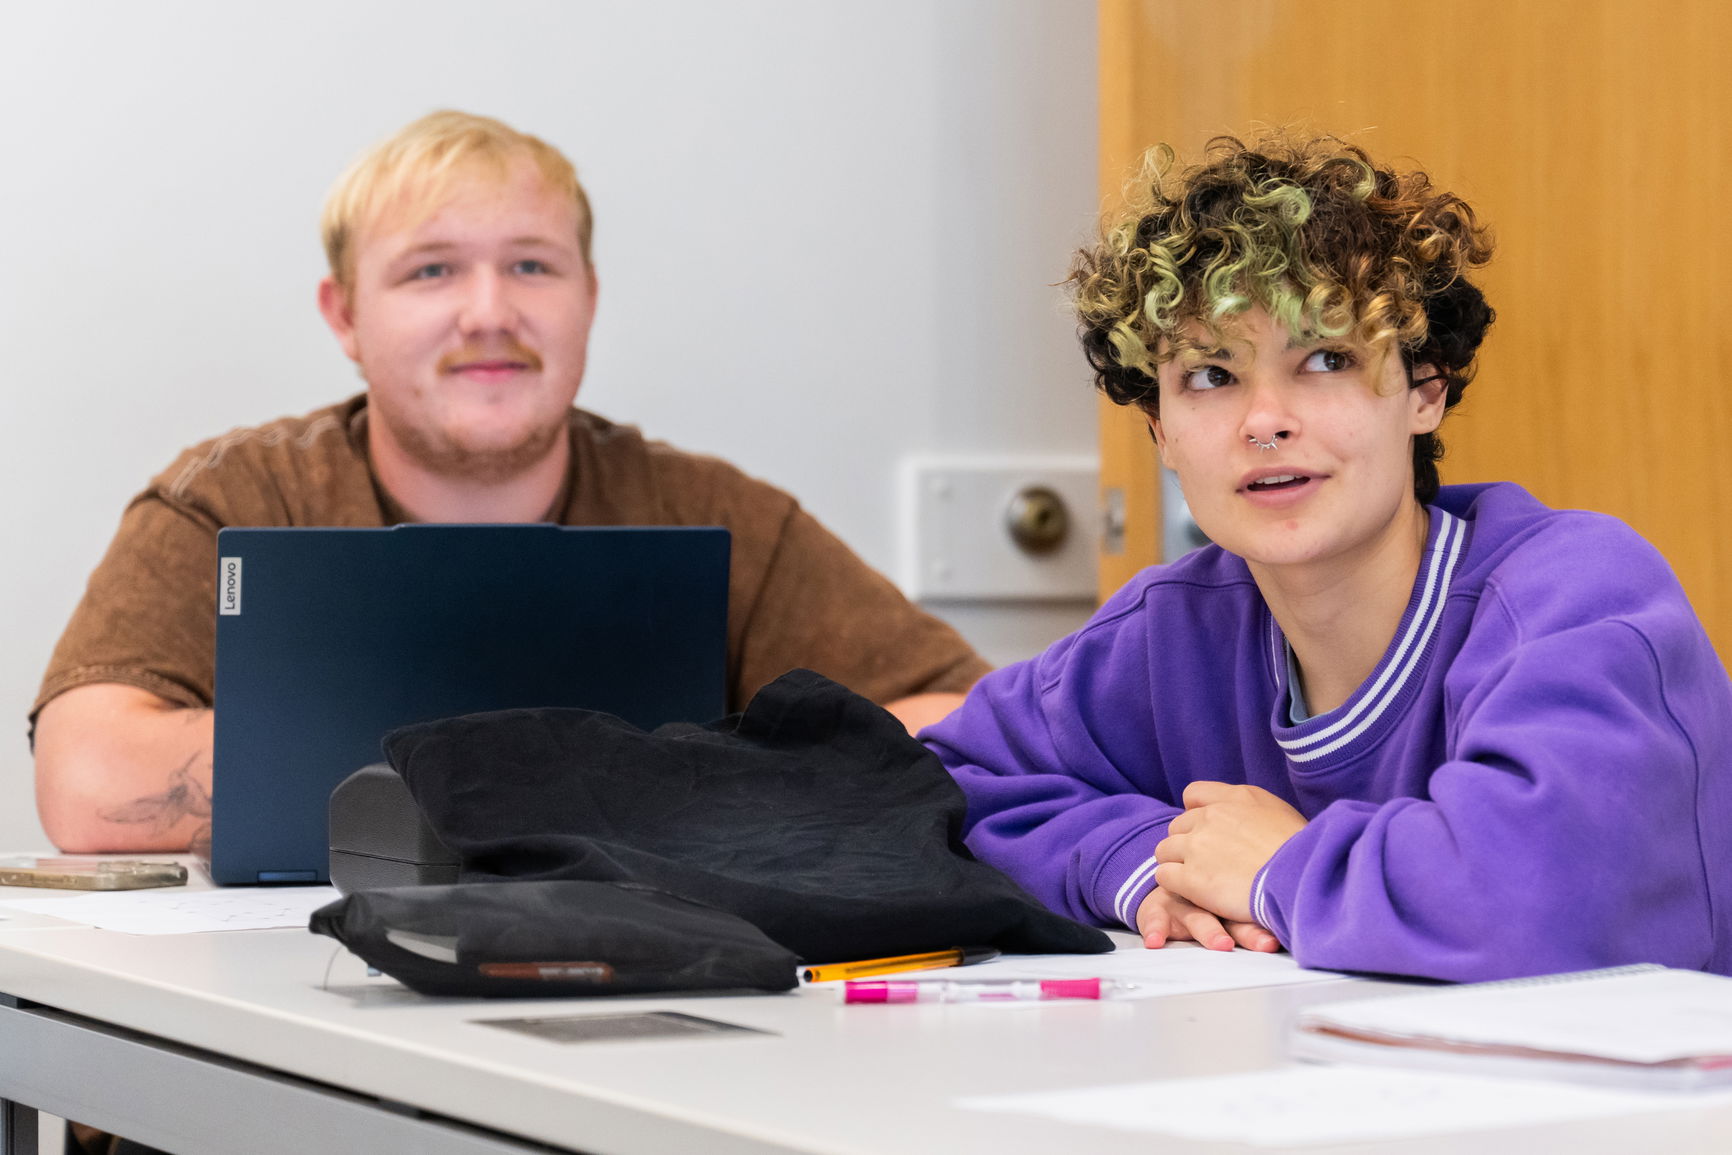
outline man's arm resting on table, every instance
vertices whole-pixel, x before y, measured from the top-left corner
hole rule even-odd
[[[112,682],[77,686],[48,701],[38,716],[35,733],[35,768],[38,811],[44,828],[56,846],[67,853],[177,852],[209,842],[214,719],[211,710],[180,707],[144,690]]]

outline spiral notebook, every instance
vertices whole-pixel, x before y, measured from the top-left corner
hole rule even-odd
[[[1423,993],[1341,1002],[1306,1011],[1296,1021],[1289,1043],[1292,1056],[1315,1061],[1365,1063],[1529,1077],[1635,1088],[1689,1090],[1732,1086],[1732,978],[1644,964],[1624,967],[1429,990]]]

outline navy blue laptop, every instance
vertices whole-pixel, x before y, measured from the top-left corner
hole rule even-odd
[[[316,883],[328,880],[327,800],[336,784],[363,765],[381,761],[381,735],[396,726],[471,712],[518,707],[575,706],[611,712],[645,729],[671,721],[709,721],[725,713],[729,534],[723,529],[409,525],[385,529],[223,529],[219,534],[211,874],[221,884]]]

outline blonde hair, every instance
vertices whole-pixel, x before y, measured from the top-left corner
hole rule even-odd
[[[352,286],[354,270],[353,242],[357,232],[389,208],[405,213],[411,227],[435,213],[459,179],[480,173],[504,181],[515,161],[529,159],[551,191],[570,198],[577,207],[577,237],[585,264],[590,263],[593,220],[588,199],[570,161],[551,145],[494,119],[452,110],[440,110],[420,118],[364,153],[345,171],[328,194],[321,217],[321,235],[332,277],[346,289]]]

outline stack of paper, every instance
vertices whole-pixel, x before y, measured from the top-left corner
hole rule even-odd
[[[1497,983],[1465,985],[1418,994],[1335,1003],[1303,1013],[1296,1023],[1291,1048],[1295,1057],[1541,1077],[1607,1085],[1679,1089],[1732,1085],[1732,978],[1645,965]]]

